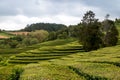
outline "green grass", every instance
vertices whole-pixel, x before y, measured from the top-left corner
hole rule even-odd
[[[25,68],[25,70],[23,74],[21,76],[20,80],[35,80],[33,79],[38,80],[85,80],[85,78],[74,73],[75,72],[71,70],[66,66],[61,65],[49,64],[41,64],[43,65],[37,64],[30,64],[32,65],[27,65]]]
[[[7,58],[5,62],[9,61],[8,62],[7,65],[0,65],[0,80],[7,80],[10,75],[13,74],[12,69],[14,69],[14,66],[18,65],[23,67],[24,68],[23,72],[20,76],[20,80],[120,80],[120,39],[117,46],[102,48],[101,49],[89,52],[85,52],[83,51],[81,46],[76,39],[66,39],[61,40],[57,39],[59,40],[50,41],[42,43],[24,48],[10,49],[0,49],[0,55],[1,57],[5,57]],[[117,27],[120,32],[120,27],[118,24]],[[0,35],[4,35],[3,33]],[[119,37],[120,38],[120,34]]]
[[[18,54],[14,57],[10,58],[9,63],[17,63],[21,64],[19,63],[23,64],[21,63],[25,64],[26,62],[26,64],[32,62],[30,63],[34,62],[32,63],[36,62],[34,63],[45,60],[57,59],[62,57],[63,56],[69,55],[75,53],[79,52],[82,50],[77,50],[81,48],[81,46],[75,45],[72,46],[72,44],[70,47],[68,43],[64,42],[64,46],[63,43],[59,45],[59,44],[58,42],[56,46],[52,46],[56,44],[53,44],[53,40],[52,43],[50,40],[49,44],[49,46],[47,41],[47,47],[45,44],[45,46],[42,44],[40,44],[44,46],[39,47],[41,48],[26,51],[26,52]],[[57,41],[56,39],[55,43]],[[75,43],[70,43],[73,44]]]
[[[5,80],[7,76],[9,76],[11,73],[12,65],[18,65],[23,66],[24,70],[22,74],[20,76],[20,80],[62,80],[104,80],[119,80],[120,78],[120,45],[119,45],[112,47],[101,48],[101,49],[89,52],[85,52],[80,48],[82,48],[80,44],[74,39],[68,39],[66,40],[60,40],[50,41],[42,43],[35,45],[22,49],[13,50],[11,54],[12,56],[9,57],[9,63],[13,63],[6,66],[0,66],[0,74],[2,77],[0,80]],[[9,73],[4,72],[8,69]],[[5,54],[9,54],[9,52]]]
[[[31,50],[31,51],[35,49],[42,48],[40,47],[44,47],[47,46],[45,47],[50,46],[50,47],[54,46],[65,45],[67,43],[72,42],[75,40],[73,39],[59,40],[58,38],[58,40],[45,42],[43,43],[38,44],[26,47],[22,48],[10,49],[0,49],[0,55],[3,57],[10,57],[10,56],[18,54],[24,52]]]
[[[25,80],[24,79],[28,80],[28,78],[31,79],[31,80],[35,78],[36,80],[43,79],[56,80],[56,79],[60,80],[64,80],[68,79],[68,78],[72,80],[106,80],[119,80],[120,78],[120,59],[120,47],[118,44],[117,46],[104,48],[95,51],[87,52],[78,52],[74,54],[74,53],[67,55],[63,56],[60,58],[52,59],[44,61],[40,61],[36,64],[29,64],[26,66],[30,68],[26,68],[25,66],[25,70],[21,76],[21,80]],[[74,46],[75,49],[74,49],[70,51],[78,50],[79,46],[76,47],[77,44],[79,44],[75,41],[72,42],[64,45],[54,46],[50,48],[48,47],[44,47],[39,49],[36,54],[40,54],[42,53],[38,53],[40,49],[41,50],[44,52],[44,50],[50,51],[54,51],[58,50],[63,51],[69,51],[71,47],[70,46],[70,45]],[[53,55],[55,53],[50,53],[48,54],[47,52],[42,54],[43,58],[46,54],[48,56],[49,54]],[[69,77],[67,76],[65,72],[67,70],[71,72],[66,72],[71,76]],[[35,52],[35,50],[33,50],[29,52]],[[56,66],[59,66],[63,69],[61,69],[58,67]],[[59,71],[60,73],[57,73],[56,70]],[[71,73],[72,70],[72,77],[71,74],[68,73]],[[30,71],[34,71],[33,73]],[[55,52],[58,53],[59,55],[59,52]],[[35,57],[39,55],[34,56]],[[64,77],[61,76],[65,75],[64,76]],[[60,74],[62,73],[63,75]],[[54,75],[57,74],[59,75]],[[30,75],[29,77],[27,76]],[[73,75],[78,75],[76,76]],[[31,55],[30,53],[29,55]],[[54,69],[55,67],[55,71]],[[34,70],[31,70],[32,69]],[[59,77],[60,76],[62,77]]]
[[[2,31],[1,33],[0,31],[0,35],[3,36],[9,37],[13,37],[14,35],[7,32]]]
[[[12,72],[13,64],[12,66],[8,65],[10,66],[0,66],[0,80],[5,80],[9,77]]]

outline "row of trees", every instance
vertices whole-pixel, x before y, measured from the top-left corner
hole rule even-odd
[[[98,49],[102,47],[113,46],[115,46],[117,44],[118,40],[118,31],[115,25],[116,23],[119,24],[119,19],[116,19],[116,21],[109,20],[108,17],[109,19],[109,14],[106,15],[104,21],[100,22],[99,21],[99,20],[95,18],[95,13],[91,12],[93,11],[89,11],[85,13],[83,17],[82,22],[77,25],[72,25],[67,28],[62,29],[56,32],[51,32],[50,31],[49,40],[53,40],[58,38],[63,39],[70,37],[73,37],[78,38],[80,43],[82,44],[85,51],[89,51]]]
[[[82,21],[81,26],[79,26],[79,39],[82,44],[84,49],[86,50],[84,51],[88,51],[95,50],[101,47],[111,46],[115,46],[117,44],[118,40],[118,31],[115,25],[115,22],[111,20],[108,19],[109,15],[107,13],[105,20],[103,22],[99,22],[98,19],[95,18],[95,14],[91,11],[89,11],[85,14],[84,15]]]

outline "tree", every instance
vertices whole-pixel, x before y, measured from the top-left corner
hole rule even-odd
[[[38,39],[34,38],[31,38],[30,41],[30,45],[37,44],[39,42]]]
[[[103,42],[104,46],[115,46],[117,44],[118,40],[118,31],[115,25],[114,21],[107,19],[106,19],[101,23],[103,24],[102,29],[104,35],[103,36]]]
[[[60,39],[67,39],[68,37],[67,32],[63,32],[63,33],[58,35],[57,37]]]
[[[31,45],[30,44],[30,40],[32,39],[26,37],[26,38],[23,39],[22,43],[26,45],[27,46]]]
[[[116,17],[115,22],[118,26],[120,23],[120,19],[117,19]]]
[[[48,37],[49,33],[47,31],[43,30],[37,30],[35,31],[30,33],[30,36],[33,38],[37,38],[39,42],[41,42],[45,41]]]
[[[56,32],[53,31],[49,33],[48,40],[53,40],[57,39],[57,37]]]
[[[81,25],[79,24],[77,25],[70,25],[68,29],[69,29],[69,37],[72,37],[79,38],[80,34],[80,29]]]
[[[99,24],[98,19],[95,18],[95,14],[91,11],[89,11],[83,16],[82,23],[82,27],[80,29],[80,42],[82,43],[83,47],[85,50],[86,51],[96,50],[96,49],[100,48],[101,42],[101,38],[100,23]]]

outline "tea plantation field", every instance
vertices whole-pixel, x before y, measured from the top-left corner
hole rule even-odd
[[[84,50],[82,50],[82,45],[80,45],[76,39],[67,39],[63,40],[60,40],[50,41],[35,45],[22,49],[12,50],[11,53],[7,53],[7,51],[5,56],[3,53],[0,53],[1,56],[3,57],[7,57],[5,60],[1,61],[0,66],[0,80],[44,80],[120,80],[120,45],[119,45],[112,47],[102,48],[98,50],[89,52],[84,52]],[[9,56],[6,55],[9,54]]]

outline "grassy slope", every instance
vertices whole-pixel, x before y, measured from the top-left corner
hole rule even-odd
[[[10,50],[2,51],[1,49],[0,54],[2,56],[6,56],[9,54],[11,54],[7,57],[11,56],[10,60],[8,60],[12,63],[19,62],[21,63],[21,61],[25,64],[20,66],[24,66],[24,72],[21,74],[20,79],[21,80],[34,80],[32,79],[39,80],[69,80],[67,79],[74,80],[105,80],[109,79],[114,80],[119,80],[120,78],[120,45],[118,45],[114,47],[109,47],[97,50],[97,51],[86,52],[78,51],[78,48],[81,48],[76,40],[54,40],[56,41],[51,41],[40,44],[25,48],[25,49]],[[7,76],[10,75],[12,67],[13,66],[17,65],[15,64],[11,64],[7,66],[0,66],[0,80],[6,80]],[[24,63],[24,62],[28,61],[34,61],[38,63],[34,63],[28,64]],[[51,58],[52,59],[47,59],[45,60],[43,59],[47,57]],[[3,54],[5,51],[6,55]],[[73,53],[70,52],[72,51]],[[16,64],[19,65],[21,64]]]
[[[37,64],[28,64],[25,68],[25,70],[21,76],[21,80],[30,80],[34,79],[38,80],[40,79],[47,80],[45,79],[55,80],[53,79],[66,80],[68,77],[68,79],[77,80],[84,80],[85,77],[85,80],[90,80],[88,79],[96,80],[94,79],[102,80],[100,79],[107,80],[105,79],[119,80],[120,78],[120,53],[120,46],[118,45],[119,46],[104,48],[96,51],[86,52],[79,52],[75,54],[71,54],[63,57],[59,59],[53,59],[45,61],[41,61]],[[74,43],[69,43],[72,45],[77,44],[77,42],[72,42]],[[69,78],[66,74],[67,71],[70,76]],[[55,71],[59,71],[61,73],[59,73]],[[81,78],[79,78],[76,76],[77,75]],[[60,75],[63,74],[63,76]],[[38,75],[39,74],[41,75]]]
[[[20,80],[34,80],[32,79],[39,80],[41,79],[46,80],[48,79],[53,80],[57,80],[55,79],[64,80],[70,79],[73,80],[87,80],[91,79],[93,80],[97,78],[107,80],[105,79],[119,80],[120,78],[120,56],[120,45],[118,45],[114,47],[109,47],[97,50],[98,51],[85,52],[81,52],[81,51],[74,54],[66,54],[67,51],[76,51],[79,46],[78,42],[75,40],[57,40],[55,41],[51,41],[43,43],[36,45],[33,46],[37,46],[32,50],[28,50],[24,52],[22,52],[13,57],[10,58],[14,58],[10,60],[10,61],[18,58],[17,56],[22,59],[23,58],[23,59],[26,58],[28,62],[30,60],[27,58],[31,58],[31,55],[35,54],[34,57],[34,58],[38,58],[38,56],[45,58],[46,56],[53,57],[53,55],[58,55],[58,53],[60,57],[54,59],[42,60],[38,60],[37,63],[32,64],[28,64],[23,68],[25,69],[21,76]],[[2,65],[0,68],[0,72],[1,78],[0,80],[6,80],[2,78],[7,78],[4,76],[8,76],[11,72],[11,65],[8,65],[8,66],[3,67]],[[47,53],[39,53],[46,51],[52,51],[54,53],[45,54]],[[10,72],[6,74],[6,70]],[[12,64],[12,65],[16,65],[17,64]],[[39,46],[40,48],[35,48],[38,47]],[[63,52],[59,52],[59,50],[61,51]],[[64,55],[61,54],[64,53]],[[24,56],[24,58],[22,57]],[[34,61],[33,59],[32,61]]]
[[[22,54],[27,53],[30,51],[30,52],[36,50],[38,47],[38,49],[42,47],[44,48],[42,49],[46,49],[43,47],[48,47],[49,49],[53,46],[59,46],[67,44],[74,41],[74,39],[69,39],[65,40],[58,40],[46,42],[39,44],[24,48],[18,49],[13,49],[7,50],[9,49],[5,50],[2,50],[4,49],[0,50],[0,56],[5,57],[7,57],[10,62],[10,60],[9,59],[14,57],[15,55],[19,55],[18,56]],[[15,64],[10,64],[7,66],[0,66],[0,80],[6,80],[7,77],[4,77],[10,75],[11,71],[11,70],[13,67],[11,69],[11,66],[15,66],[17,64],[13,65]],[[6,73],[6,69],[8,72],[9,73]]]
[[[14,35],[7,32],[2,32],[4,31],[0,32],[0,36],[10,37],[14,36]]]
[[[39,63],[35,64],[28,64],[25,68],[25,70],[21,76],[20,80],[30,80],[34,79],[38,80],[40,79],[47,80],[45,79],[56,80],[56,79],[63,80],[69,80],[67,79],[76,80],[119,80],[120,78],[120,45],[118,45],[114,47],[109,47],[97,50],[98,51],[84,52],[79,52],[75,54],[70,54],[66,56],[64,56],[58,59],[53,59],[45,61],[40,61]],[[69,48],[69,45],[75,46],[78,45],[80,45],[75,41],[72,42],[62,46],[58,46],[60,50],[64,46],[65,46]],[[66,74],[66,71],[68,75],[69,73],[69,78]],[[49,47],[47,47],[45,48],[49,50]],[[50,47],[54,50],[53,48],[57,48],[55,47]],[[120,27],[118,27],[118,28],[120,32]]]
[[[43,60],[37,60],[37,63],[24,65],[24,71],[21,75],[20,80],[34,80],[32,79],[38,80],[42,79],[45,80],[49,79],[50,80],[57,80],[55,79],[64,80],[70,79],[73,80],[90,80],[88,79],[96,80],[94,79],[102,80],[100,79],[107,80],[105,79],[119,80],[120,78],[120,56],[120,45],[118,45],[114,47],[109,47],[97,50],[98,51],[84,52],[80,51],[76,53],[69,54],[67,53],[66,55],[66,52],[76,51],[80,47],[77,41],[73,39],[74,40],[68,39],[70,40],[59,40],[51,41],[47,42],[32,46],[32,49],[34,50],[29,50],[29,49],[14,56],[13,58],[13,55],[9,61],[13,60],[13,62],[18,60],[14,60],[19,58],[23,59],[23,63],[26,58],[28,62],[29,61],[35,61],[30,59],[31,57],[31,56],[35,58],[44,58],[47,56],[50,57],[57,57],[52,55],[57,55],[58,57],[53,59]],[[4,80],[7,78],[4,76],[8,76],[11,72],[12,66],[13,66],[17,64],[13,64],[11,65],[5,66],[1,66],[0,69],[0,75],[1,79],[0,80]],[[44,51],[48,51],[49,53],[50,54],[43,53]],[[19,60],[17,61],[21,62],[21,60]],[[53,51],[52,52],[52,53],[49,52]],[[8,71],[8,73],[5,72]],[[18,63],[17,65],[19,65]],[[40,48],[37,48],[38,47]],[[62,54],[63,53],[65,54]]]

